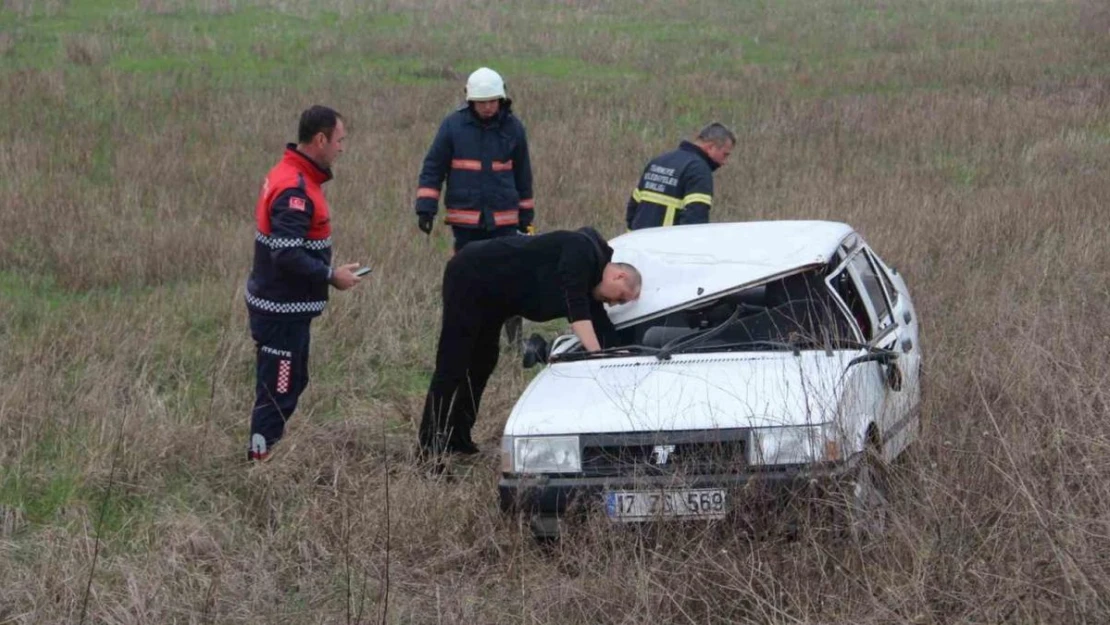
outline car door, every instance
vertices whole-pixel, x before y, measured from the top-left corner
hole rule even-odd
[[[899,338],[894,347],[899,354],[899,360],[903,381],[903,390],[895,396],[897,419],[892,425],[896,429],[891,432],[891,448],[899,452],[915,439],[919,428],[920,415],[922,350],[919,344],[919,326],[915,309],[904,280],[895,272],[871,249],[867,247],[866,252],[879,279],[896,323],[900,326]]]
[[[909,324],[905,321],[907,309],[903,308],[899,316],[899,308],[894,305],[895,295],[902,295],[887,285],[890,277],[872,250],[861,241],[860,248],[851,260],[851,270],[862,289],[862,293],[876,320],[876,333],[870,344],[899,354],[898,360],[885,368],[884,375],[896,377],[898,383],[893,383],[894,377],[888,377],[882,427],[884,455],[890,460],[899,455],[916,431],[915,413],[912,409],[916,404],[918,360],[914,332],[917,328],[911,312]],[[908,305],[908,296],[899,298],[903,305]]]
[[[894,352],[901,339],[902,328],[898,323],[872,259],[861,239],[856,236],[854,244],[846,245],[840,252],[841,264],[825,279],[838,304],[854,321],[861,340],[870,346]],[[850,419],[865,418],[878,426],[884,456],[890,460],[900,451],[899,442],[890,440],[896,435],[901,417],[899,395],[905,384],[898,384],[891,368],[901,369],[897,361],[892,365],[871,361],[857,364],[845,370],[844,409]],[[857,423],[858,428],[866,428],[867,423]],[[861,437],[865,434],[865,430],[855,432]]]

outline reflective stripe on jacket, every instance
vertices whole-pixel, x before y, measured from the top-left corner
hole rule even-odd
[[[703,150],[691,142],[683,141],[677,149],[659,156],[647,164],[626,206],[626,224],[630,230],[650,227],[707,223],[713,195],[713,172],[718,166]]]

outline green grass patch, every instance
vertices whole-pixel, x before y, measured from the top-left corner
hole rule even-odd
[[[0,311],[7,309],[11,317],[0,324],[0,329],[7,325],[15,329],[23,329],[57,319],[59,315],[66,316],[81,307],[83,313],[95,313],[137,303],[143,297],[155,293],[154,289],[147,287],[128,288],[117,285],[112,285],[83,290],[75,290],[61,285],[53,274],[44,272],[12,271],[0,271]]]
[[[147,546],[134,543],[133,537],[148,525],[152,516],[149,498],[139,493],[127,492],[125,485],[115,481],[109,491],[107,482],[101,485],[88,484],[72,470],[56,470],[44,475],[33,475],[21,471],[18,466],[0,470],[0,507],[18,510],[27,526],[21,530],[33,531],[39,527],[57,525],[86,517],[102,541],[111,541],[121,547],[141,551]],[[79,514],[66,514],[72,510],[80,510]]]
[[[543,56],[526,58],[503,57],[485,61],[474,60],[461,63],[463,67],[476,67],[480,64],[487,63],[508,75],[533,75],[553,79],[575,79],[573,80],[620,78],[640,75],[641,73],[631,68],[614,65],[591,63],[576,58],[563,56]]]
[[[79,491],[80,483],[76,473],[68,471],[54,471],[49,476],[35,477],[21,471],[19,467],[9,467],[0,471],[0,505],[7,506],[20,510],[27,521],[32,524],[47,524],[53,522],[62,508],[70,504]]]
[[[33,332],[49,321],[90,300],[89,294],[70,291],[58,285],[53,275],[10,271],[0,271],[0,337],[7,336],[12,338]]]
[[[213,285],[208,283],[180,283],[171,288],[172,294],[152,293],[146,304],[138,305],[154,310],[166,310],[163,305],[166,298],[188,303],[171,309],[160,321],[161,332],[154,336],[148,361],[131,363],[136,375],[144,374],[150,387],[167,402],[167,408],[171,413],[187,417],[205,415],[209,407],[214,370],[219,364],[222,340],[231,333],[241,333],[246,329],[239,327],[228,328],[228,324],[233,323],[223,306],[208,306],[203,303],[211,301]]]
[[[970,188],[976,186],[981,177],[981,172],[969,158],[949,153],[941,153],[936,155],[933,166],[950,185],[960,188]]]
[[[427,393],[431,380],[432,372],[428,367],[385,365],[379,369],[379,380],[374,394],[384,397],[397,396],[421,396]]]
[[[12,32],[13,42],[7,55],[10,69],[45,69],[60,65],[87,70],[102,67],[126,73],[197,76],[222,84],[243,86],[269,84],[280,80],[312,81],[322,76],[370,77],[400,84],[425,84],[451,79],[477,65],[492,64],[508,75],[536,75],[552,79],[579,78],[604,79],[635,74],[635,69],[590,62],[579,58],[550,54],[544,49],[499,51],[494,57],[459,60],[450,38],[430,37],[441,50],[440,54],[397,55],[390,43],[402,42],[414,36],[414,20],[410,14],[369,11],[343,16],[327,11],[298,15],[270,8],[252,7],[220,13],[180,11],[163,14],[113,11],[107,5],[22,19],[10,11],[0,14],[0,24]]]
[[[126,485],[116,481],[109,490],[107,483],[95,486],[86,484],[79,489],[78,495],[86,508],[95,529],[102,541],[109,541],[117,551],[141,552],[150,547],[134,540],[135,537],[148,534],[154,515],[154,508],[149,497],[142,493],[128,491]]]
[[[12,11],[0,11],[0,27],[13,37],[4,69],[45,69],[59,66],[88,65],[82,69],[105,67],[128,73],[196,73],[229,84],[246,80],[253,84],[268,84],[280,79],[295,79],[301,83],[321,74],[349,74],[366,70],[367,60],[395,69],[390,62],[395,56],[373,49],[383,39],[402,37],[413,21],[409,15],[369,11],[341,18],[338,13],[327,11],[298,15],[270,8],[250,7],[218,14],[193,10],[164,13],[145,13],[112,9],[109,3],[95,3],[90,8],[79,2],[61,12],[23,17]],[[410,76],[404,72],[383,72],[383,76]],[[406,61],[422,69],[420,59]]]
[[[0,271],[0,300],[15,307],[46,311],[57,310],[67,305],[79,302],[87,296],[69,291],[59,286],[51,275],[9,271]]]

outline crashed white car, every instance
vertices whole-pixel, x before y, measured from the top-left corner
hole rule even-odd
[[[901,454],[918,433],[920,351],[917,316],[905,283],[847,224],[817,221],[774,221],[712,224],[639,230],[613,239],[614,260],[632,263],[643,273],[644,285],[640,300],[608,310],[622,337],[619,346],[590,354],[570,335],[559,337],[551,347],[547,367],[536,376],[514,406],[504,428],[499,496],[503,510],[527,514],[538,537],[558,532],[558,519],[572,508],[599,510],[615,521],[724,518],[741,512],[754,485],[774,495],[828,481],[842,485],[849,503],[863,511],[882,502],[875,470]]]

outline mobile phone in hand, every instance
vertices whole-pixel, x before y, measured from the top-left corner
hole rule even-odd
[[[353,272],[353,275],[360,278],[370,273],[373,270],[369,267],[360,267]]]

